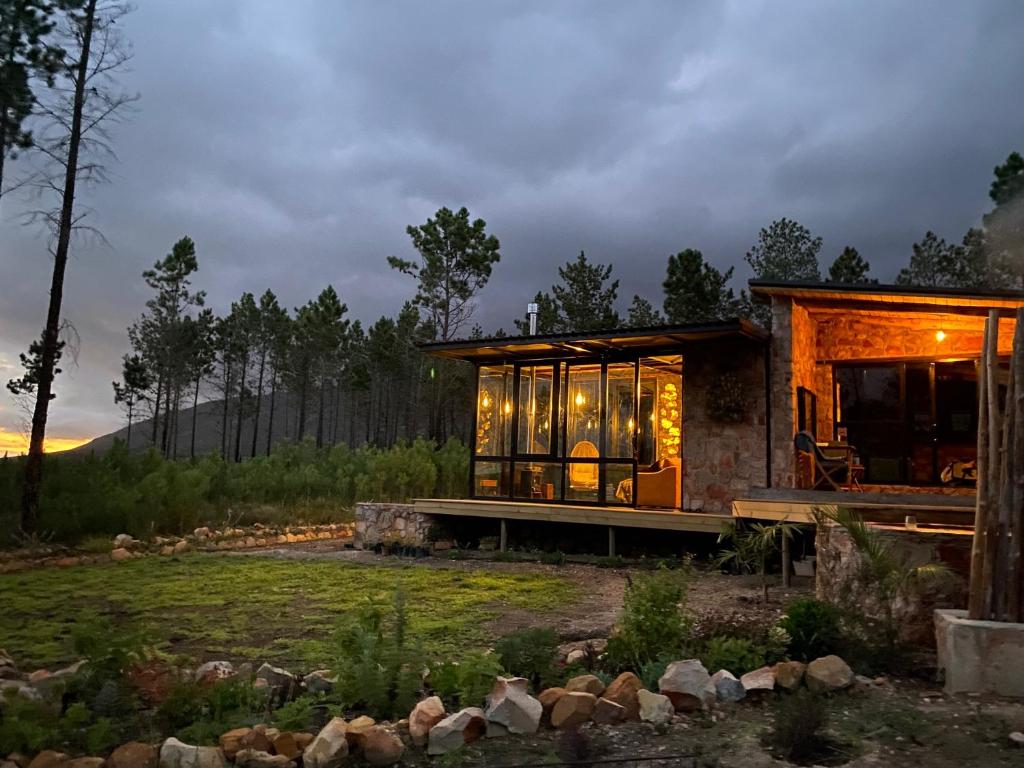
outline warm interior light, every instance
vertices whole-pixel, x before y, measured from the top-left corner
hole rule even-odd
[[[507,416],[511,414],[512,408],[510,401],[505,401],[503,408],[504,414]]]
[[[582,407],[585,403],[585,398],[582,392],[578,391],[575,397],[574,401],[577,407]]]
[[[482,397],[481,404],[484,409],[490,408],[490,400],[488,395],[485,392]]]
[[[938,330],[935,334],[936,342],[942,342],[946,337],[946,333],[942,330]]]
[[[635,427],[635,423],[633,418],[631,416],[628,420],[628,430],[629,432],[633,432]]]

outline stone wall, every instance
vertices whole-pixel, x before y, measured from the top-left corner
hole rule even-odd
[[[397,543],[412,547],[426,546],[428,541],[428,533],[434,519],[429,515],[417,512],[413,504],[360,502],[356,504],[355,517],[355,531],[353,545],[358,549],[371,549],[382,544]]]
[[[772,318],[771,339],[772,369],[771,407],[772,411],[771,438],[772,462],[772,486],[777,487],[794,487],[796,478],[793,439],[797,417],[796,404],[796,367],[794,363],[794,302],[788,298],[772,297],[771,302]],[[802,353],[796,356],[802,358]]]
[[[909,566],[940,562],[946,564],[954,574],[951,578],[929,583],[898,600],[895,607],[895,617],[900,624],[902,637],[909,642],[932,645],[935,641],[933,613],[936,608],[958,608],[966,604],[966,587],[969,573],[972,536],[954,533],[928,532],[887,528],[879,528],[884,539],[890,542]],[[882,615],[876,591],[863,577],[863,560],[848,532],[842,527],[824,525],[817,528],[816,592],[819,599],[837,603],[853,605],[870,617]]]
[[[688,511],[729,512],[733,498],[753,487],[764,487],[766,480],[765,392],[763,347],[749,341],[731,340],[699,345],[684,352],[683,416],[683,508]],[[740,383],[747,406],[739,422],[717,422],[708,414],[708,395],[712,389],[720,384],[723,375],[734,376]]]

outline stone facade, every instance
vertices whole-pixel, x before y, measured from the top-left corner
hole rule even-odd
[[[766,418],[764,348],[749,341],[730,340],[714,344],[699,345],[684,352],[683,421],[683,509],[689,511],[730,512],[732,499],[753,487],[764,487],[766,480]],[[737,422],[717,422],[709,415],[708,398],[712,389],[720,384],[724,375],[739,381],[747,406]]]
[[[966,603],[966,587],[970,566],[971,535],[886,528],[880,530],[883,537],[891,543],[909,566],[942,562],[952,571],[952,578],[937,581],[897,600],[894,610],[895,617],[901,626],[901,634],[906,641],[930,645],[935,641],[933,613],[936,608],[957,607]],[[827,525],[817,528],[816,594],[818,598],[832,602],[852,604],[869,616],[878,616],[881,612],[875,589],[864,580],[862,573],[863,559],[845,528]]]
[[[413,547],[427,546],[429,530],[433,522],[432,516],[417,512],[413,504],[360,502],[356,504],[354,546],[358,549],[371,549],[382,544],[397,543]]]

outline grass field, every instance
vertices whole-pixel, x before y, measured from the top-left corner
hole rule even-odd
[[[511,573],[399,564],[367,565],[334,561],[286,560],[254,556],[194,555],[177,558],[148,558],[121,563],[33,571],[0,576],[0,603],[4,619],[0,623],[0,648],[7,650],[23,668],[51,667],[73,659],[67,637],[74,624],[99,614],[110,618],[117,626],[140,630],[156,649],[201,660],[217,658],[274,662],[302,671],[329,665],[333,657],[331,642],[335,627],[368,599],[390,605],[396,588],[404,589],[412,638],[418,639],[429,654],[448,655],[482,647],[503,632],[494,625],[505,613],[530,612],[555,615],[558,606],[573,595],[576,586],[561,577],[532,573]]]

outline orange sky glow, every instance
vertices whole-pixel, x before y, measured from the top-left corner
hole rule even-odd
[[[0,456],[7,454],[12,456],[27,453],[28,447],[28,436],[21,433],[0,428]],[[47,436],[44,445],[45,452],[57,452],[72,449],[87,442],[92,438],[54,437]]]

